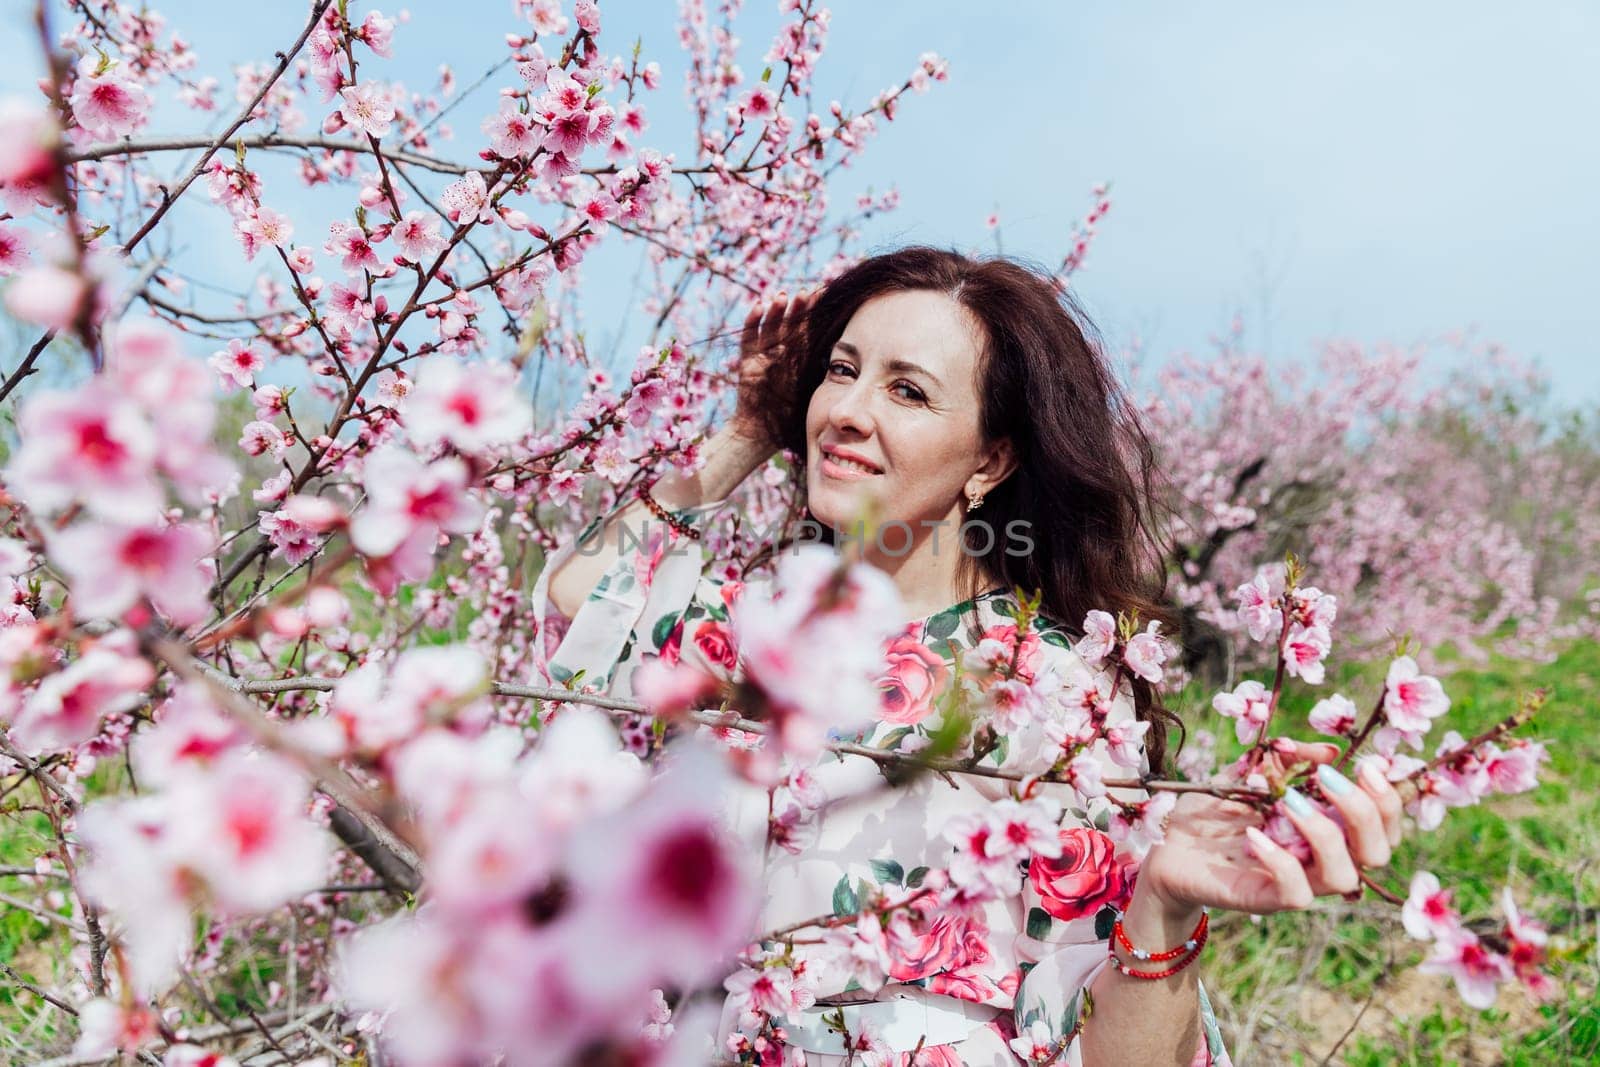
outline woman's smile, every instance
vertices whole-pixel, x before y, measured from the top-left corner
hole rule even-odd
[[[854,453],[824,445],[822,451],[821,474],[837,480],[852,481],[883,474],[882,469]]]

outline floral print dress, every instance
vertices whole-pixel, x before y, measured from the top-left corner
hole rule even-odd
[[[922,934],[917,950],[898,960],[873,1005],[851,1005],[847,1019],[869,1014],[898,1052],[885,1061],[893,1067],[917,1065],[1005,1065],[1023,1063],[1010,1041],[1044,1023],[1054,1045],[1074,1029],[1086,988],[1107,962],[1112,908],[1126,905],[1136,871],[1118,861],[1111,838],[1073,809],[1069,787],[1049,786],[1069,813],[1061,831],[1063,851],[1059,859],[1034,859],[1021,879],[1020,895],[989,902],[968,919],[936,919]],[[741,783],[727,813],[730,826],[764,861],[766,894],[758,928],[774,929],[831,911],[848,911],[869,885],[916,885],[924,870],[946,864],[951,848],[940,832],[949,821],[1006,795],[1008,780],[972,776],[922,775],[901,789],[883,790],[877,764],[860,756],[825,754],[811,770],[812,782],[832,801],[858,794],[867,799],[826,805],[803,849],[772,847],[769,791]],[[633,668],[651,657],[693,662],[727,679],[740,668],[729,617],[743,597],[764,595],[765,578],[745,584],[708,574],[704,549],[662,524],[650,524],[644,543],[622,555],[597,582],[547,662],[540,664],[545,684],[589,688],[627,699]],[[1003,589],[989,592],[908,624],[889,644],[881,718],[858,739],[864,744],[913,752],[941,723],[941,703],[962,654],[984,637],[1016,639],[1015,599]],[[821,1023],[821,1004],[786,1024],[790,1047],[802,1047],[807,1065],[845,1065],[839,1037]],[[1076,657],[1067,630],[1039,619],[1024,639],[1019,663],[1029,673]],[[1199,991],[1203,1036],[1192,1065],[1230,1064],[1203,985]],[[985,765],[1032,771],[1026,750],[1045,751],[1042,744],[1002,747],[985,757]],[[583,535],[551,557],[534,590],[536,620],[544,627],[546,577],[573,552]],[[1076,1038],[1053,1063],[1082,1067]],[[1111,718],[1133,717],[1131,698],[1120,697]],[[1128,775],[1098,751],[1108,777]],[[1144,792],[1113,788],[1110,792],[1127,800],[1144,799]],[[733,1028],[733,1011],[724,1012],[719,1041]]]

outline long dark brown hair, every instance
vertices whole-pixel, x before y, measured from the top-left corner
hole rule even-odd
[[[1135,412],[1102,353],[1102,345],[1086,315],[1048,274],[1006,257],[975,257],[919,245],[864,259],[821,288],[783,338],[784,354],[775,356],[753,389],[749,410],[761,413],[772,442],[793,455],[798,493],[795,512],[824,543],[832,543],[832,529],[817,523],[805,503],[806,415],[811,396],[823,381],[837,341],[856,312],[873,297],[900,291],[939,291],[957,302],[982,325],[984,342],[979,371],[980,429],[986,441],[1010,438],[1018,464],[1013,474],[983,497],[982,514],[990,530],[1006,531],[1013,520],[1023,520],[1035,546],[1028,554],[1007,554],[1007,540],[996,535],[962,553],[958,580],[971,596],[997,584],[1039,592],[1046,617],[1075,634],[1089,609],[1136,614],[1143,625],[1158,619],[1173,637],[1178,620],[1166,597],[1162,542],[1157,526],[1154,452]],[[1146,681],[1133,681],[1136,715],[1151,724],[1144,741],[1152,773],[1166,768],[1168,727],[1184,728]]]

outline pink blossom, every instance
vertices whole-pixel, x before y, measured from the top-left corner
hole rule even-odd
[[[985,714],[1000,734],[1015,734],[1029,723],[1040,718],[1043,708],[1042,702],[1038,700],[1031,686],[1019,679],[1002,679],[993,683],[984,693]]]
[[[9,227],[0,226],[0,278],[13,275],[26,266],[31,258],[27,241],[23,231]]]
[[[542,797],[541,820],[555,830],[570,831],[587,819],[620,811],[637,799],[647,786],[649,775],[638,757],[621,749],[618,731],[610,720],[594,710],[575,706],[561,713],[541,732],[538,749],[521,763],[518,786],[524,795]]]
[[[79,1036],[73,1048],[75,1055],[101,1058],[115,1056],[118,1052],[135,1053],[159,1039],[159,1020],[149,1008],[140,1003],[122,1004],[103,997],[97,997],[84,1004],[78,1012]]]
[[[197,683],[181,683],[157,712],[154,727],[140,732],[131,747],[130,756],[139,780],[145,788],[166,786],[182,775],[199,773],[215,766],[222,755],[247,743],[250,737],[243,727],[218,709],[205,689]]]
[[[383,265],[374,250],[371,238],[358,227],[342,221],[336,221],[330,225],[330,236],[324,247],[324,251],[341,258],[341,268],[350,273],[378,270]]]
[[[1212,706],[1218,713],[1234,720],[1237,739],[1243,744],[1253,743],[1258,740],[1270,716],[1270,694],[1261,682],[1254,680],[1245,680],[1230,693],[1218,693],[1213,697]]]
[[[1086,750],[1077,754],[1068,764],[1064,777],[1074,790],[1080,802],[1086,805],[1090,800],[1107,795],[1107,787],[1103,784],[1104,764],[1092,750]]]
[[[544,136],[544,131],[529,115],[522,112],[514,101],[507,99],[502,101],[500,110],[486,118],[482,124],[482,130],[490,140],[491,147],[496,154],[507,159],[525,158],[538,148]]]
[[[159,421],[160,431],[157,437],[157,465],[183,499],[195,505],[210,503],[218,494],[226,494],[236,475],[234,467],[216,451],[212,439],[215,417],[213,380],[201,363],[184,355],[171,332],[153,323],[123,320],[107,331],[107,380],[110,386],[136,401],[152,424]]]
[[[1282,626],[1282,612],[1278,604],[1282,589],[1281,575],[1264,570],[1257,573],[1251,581],[1235,589],[1235,595],[1240,601],[1238,612],[1239,619],[1247,628],[1250,638],[1255,641],[1264,641],[1276,637]]]
[[[1058,856],[1061,848],[1058,830],[1060,806],[1050,798],[1036,798],[1027,802],[1001,801],[987,809],[962,813],[948,820],[941,830],[941,836],[955,847],[947,866],[951,883],[965,890],[971,899],[985,899],[1017,893],[1021,888],[1016,873],[1018,864],[1032,854]]]
[[[252,393],[252,401],[256,420],[270,421],[274,416],[287,410],[287,394],[281,386],[271,384],[258,387]]]
[[[1165,840],[1165,822],[1177,800],[1176,794],[1169,791],[1160,791],[1149,799],[1137,805],[1137,815],[1130,817],[1120,806],[1112,811],[1109,832],[1122,851],[1141,861],[1151,848]]]
[[[287,469],[283,469],[263,481],[260,488],[252,492],[252,498],[256,503],[264,504],[282,501],[287,494],[293,479],[293,472]]]
[[[1297,622],[1307,628],[1318,628],[1324,631],[1330,631],[1337,615],[1337,598],[1311,586],[1301,586],[1294,591],[1291,598],[1293,611]]]
[[[1128,718],[1119,720],[1105,727],[1102,733],[1107,745],[1108,756],[1115,765],[1134,771],[1141,771],[1143,764],[1143,739],[1150,727],[1150,722]]]
[[[157,793],[128,798],[105,799],[86,806],[78,819],[78,840],[88,854],[80,869],[85,895],[108,911],[120,928],[120,941],[127,950],[134,987],[146,992],[162,991],[176,974],[178,964],[192,941],[193,931],[187,896],[193,887],[183,871],[182,859],[171,831],[171,821],[185,813],[174,812],[166,795]]]
[[[1418,871],[1413,876],[1408,898],[1402,909],[1402,922],[1408,934],[1418,940],[1431,940],[1460,928],[1460,917],[1451,904],[1452,891],[1442,889],[1438,878],[1430,872]]]
[[[315,554],[320,546],[320,539],[315,531],[291,518],[283,510],[258,512],[260,530],[289,566],[295,566]]]
[[[1413,747],[1420,747],[1422,737],[1431,727],[1431,720],[1445,713],[1450,708],[1450,701],[1437,679],[1423,674],[1410,656],[1400,656],[1392,662],[1387,675],[1385,686],[1384,714],[1388,724],[1402,733]]]
[[[1092,609],[1086,616],[1083,624],[1084,636],[1078,640],[1073,648],[1089,668],[1099,669],[1115,647],[1117,639],[1116,621],[1108,612]]]
[[[1543,743],[1517,738],[1509,742],[1510,747],[1504,750],[1493,744],[1487,745],[1483,755],[1483,766],[1494,791],[1503,794],[1514,794],[1530,791],[1538,785],[1538,767],[1549,758]]]
[[[131,709],[143,701],[143,690],[154,680],[154,672],[148,662],[138,656],[130,641],[102,641],[66,668],[45,677],[27,697],[13,722],[12,735],[20,746],[31,753],[77,746],[95,736],[105,716]]]
[[[9,187],[34,185],[46,181],[54,169],[53,153],[59,134],[45,109],[37,103],[14,96],[0,97],[0,182]]]
[[[83,278],[73,272],[51,265],[40,265],[22,271],[6,289],[4,297],[5,307],[17,318],[45,328],[59,331],[70,327],[81,311],[89,290]]]
[[[765,85],[759,85],[742,97],[738,106],[741,113],[747,117],[759,121],[768,121],[776,115],[777,107],[777,95]]]
[[[354,334],[364,322],[370,322],[375,316],[374,304],[364,299],[359,289],[335,283],[330,288],[326,318],[335,328],[338,333],[347,338]]]
[[[825,931],[823,958],[830,977],[830,984],[846,985],[852,982],[864,990],[875,992],[883,986],[894,963],[882,923],[872,913],[862,913],[854,922]],[[985,899],[993,895],[986,886],[979,896]]]
[[[1160,621],[1151,621],[1145,631],[1136,634],[1128,640],[1123,653],[1124,663],[1133,673],[1154,685],[1161,682],[1163,675],[1163,665],[1169,654],[1171,648],[1158,634]]]
[[[210,359],[209,364],[217,373],[225,391],[252,387],[254,375],[265,367],[265,359],[259,350],[249,341],[236,338],[229,340],[227,348],[214,354]]]
[[[829,728],[851,733],[872,722],[883,707],[878,680],[884,672],[886,644],[897,629],[891,621],[900,617],[898,591],[884,573],[864,564],[847,567],[834,551],[823,545],[803,545],[780,561],[770,597],[746,596],[740,600],[732,617],[734,642],[749,681],[758,687],[768,702],[768,713],[776,728],[775,741],[783,751],[814,755]],[[833,668],[820,677],[812,666],[819,656],[826,656]]]
[[[392,41],[395,24],[394,20],[377,11],[369,11],[365,17],[357,34],[377,56],[388,58],[392,58]]]
[[[153,469],[158,444],[152,426],[131,399],[102,379],[95,379],[70,392],[48,391],[35,394],[23,404],[19,417],[20,444],[6,472],[7,481],[21,498],[40,512],[51,513],[79,500],[101,517],[123,519],[154,516],[162,500]]]
[[[716,799],[727,781],[724,760],[708,750],[691,746],[674,752],[668,768],[631,807],[601,820],[574,840],[569,872],[575,893],[590,920],[575,915],[574,920],[604,922],[610,950],[584,970],[583,980],[608,989],[619,983],[645,990],[664,980],[687,985],[708,979],[724,959],[750,936],[758,905],[746,854],[724,833]]]
[[[161,1067],[239,1067],[238,1061],[232,1057],[205,1049],[197,1045],[182,1043],[170,1046],[165,1053]]]
[[[608,107],[592,108],[586,90],[569,76],[552,68],[550,75],[552,93],[541,100],[542,117],[546,127],[543,146],[548,152],[577,159],[588,144],[602,142],[609,139],[612,114]]]
[[[1327,630],[1314,626],[1309,628],[1296,625],[1291,629],[1284,646],[1285,669],[1291,677],[1298,677],[1310,684],[1321,684],[1325,674],[1324,661],[1331,648],[1331,638]]]
[[[213,546],[213,539],[201,526],[186,523],[158,526],[81,522],[53,536],[51,554],[71,579],[72,604],[82,617],[118,618],[145,597],[176,623],[184,626],[197,621],[209,610],[207,595],[210,579],[204,566]]]
[[[576,0],[573,15],[581,30],[592,36],[600,33],[600,13],[595,0]]]
[[[357,86],[346,86],[338,91],[343,102],[337,112],[345,122],[371,137],[380,138],[387,135],[396,116],[395,108],[386,88],[375,82],[365,82]]]
[[[775,964],[756,967],[742,967],[724,979],[723,986],[730,994],[729,1007],[741,1014],[741,1021],[748,1021],[750,1029],[760,1028],[763,1021],[760,1016],[787,1017],[812,1005],[816,998],[803,984],[797,981],[791,968]]]
[[[169,789],[173,811],[187,813],[173,828],[178,849],[189,867],[205,878],[210,897],[227,912],[250,914],[268,910],[315,887],[324,875],[329,852],[326,834],[306,817],[310,786],[298,771],[282,758],[262,752],[234,749],[225,753],[207,773],[180,776]]]
[[[1505,934],[1509,943],[1508,958],[1516,975],[1537,1000],[1550,1001],[1560,996],[1560,989],[1549,976],[1540,970],[1545,961],[1548,933],[1542,924],[1522,916],[1517,908],[1510,886],[1502,888],[1501,903],[1506,916]]]
[[[244,246],[247,261],[253,258],[260,246],[266,245],[281,248],[288,244],[293,235],[293,224],[286,216],[265,207],[258,207],[246,218],[236,224],[236,229]]]
[[[489,201],[489,194],[482,172],[473,171],[445,188],[440,198],[448,218],[459,225],[465,225],[473,222],[493,223],[495,216]]]
[[[588,226],[591,232],[603,232],[617,215],[618,209],[616,201],[602,189],[586,197],[579,205],[579,212],[582,219]]]
[[[130,135],[143,125],[150,106],[148,94],[136,83],[118,76],[110,69],[99,71],[103,61],[94,56],[85,56],[78,62],[77,75],[69,100],[76,122],[93,136],[104,141]]]
[[[446,243],[439,233],[439,222],[435,215],[414,211],[406,214],[401,222],[397,223],[391,232],[391,237],[407,260],[418,263],[430,259],[443,249]]]
[[[1313,729],[1322,734],[1330,736],[1341,736],[1350,732],[1354,727],[1358,712],[1353,702],[1341,694],[1334,694],[1319,701],[1312,709],[1309,715],[1309,723]]]
[[[405,421],[408,434],[419,447],[428,448],[445,441],[466,454],[480,454],[496,446],[513,443],[531,428],[526,406],[515,389],[515,372],[504,363],[466,364],[442,357],[430,358],[417,374],[415,392],[407,406]]]
[[[468,473],[465,464],[453,457],[426,464],[404,449],[389,445],[374,452],[366,461],[364,482],[369,501],[351,522],[350,537],[357,550],[374,559],[396,557],[397,579],[417,581],[431,570],[431,559],[441,533],[467,534],[476,530],[482,510],[467,493]]]
[[[270,452],[275,456],[281,456],[289,447],[289,440],[283,432],[271,423],[260,420],[255,420],[246,424],[242,429],[238,444],[247,455],[258,456]]]
[[[179,86],[178,95],[185,105],[195,110],[208,112],[216,109],[216,93],[220,83],[215,77],[207,75],[200,78],[196,83]]]
[[[1435,953],[1417,966],[1421,972],[1444,974],[1453,978],[1462,1000],[1471,1007],[1481,1010],[1489,1009],[1496,1000],[1499,983],[1512,980],[1514,973],[1509,961],[1502,955],[1486,947],[1476,935],[1467,930],[1458,928],[1440,935],[1435,944]]]

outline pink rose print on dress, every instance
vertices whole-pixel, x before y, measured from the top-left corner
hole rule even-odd
[[[685,624],[680,618],[660,648],[658,654],[661,662],[673,667],[679,662],[682,638]]]
[[[709,663],[723,668],[731,673],[737,663],[737,652],[730,632],[726,624],[713,620],[705,620],[697,626],[694,635],[695,646]]]
[[[899,725],[910,725],[920,722],[932,712],[934,701],[946,685],[949,673],[945,660],[909,635],[902,635],[891,641],[886,654],[886,670],[877,683],[883,695],[881,717],[883,721]]]
[[[887,974],[897,981],[908,982],[928,977],[939,972],[958,968],[968,962],[965,957],[966,935],[973,922],[969,917],[946,915],[937,916],[931,925],[915,924],[909,937],[890,939],[892,961]]]
[[[1116,857],[1116,845],[1108,835],[1100,831],[1081,827],[1067,827],[1060,831],[1061,855],[1056,858],[1036,856],[1030,861],[1029,882],[1038,894],[1044,910],[1055,919],[1066,921],[1096,914],[1107,903],[1121,909],[1131,894],[1131,886],[1124,866]]]

